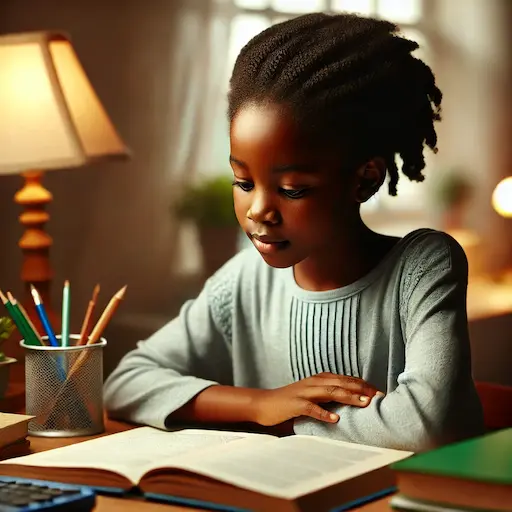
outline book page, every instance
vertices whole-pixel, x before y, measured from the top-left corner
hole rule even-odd
[[[12,460],[0,461],[0,464],[19,464],[46,467],[97,468],[113,471],[125,476],[136,485],[144,473],[151,469],[159,467],[164,459],[168,465],[176,457],[191,453],[198,449],[202,453],[209,448],[220,447],[229,443],[247,438],[274,438],[271,436],[239,432],[187,429],[168,432],[148,427],[141,427],[127,431],[98,438],[72,445],[22,457]]]
[[[34,416],[18,414],[6,413],[1,412],[0,415],[0,431],[12,425],[27,422],[33,418]]]
[[[376,469],[412,455],[411,452],[384,449],[308,436],[293,436],[279,439],[273,438],[266,442],[256,444],[246,440],[225,447],[222,451],[208,454],[208,456],[180,459],[174,467],[185,469],[244,488],[281,498],[292,499]]]

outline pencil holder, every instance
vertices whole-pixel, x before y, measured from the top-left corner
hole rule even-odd
[[[28,425],[29,434],[35,436],[58,437],[72,437],[98,434],[104,431],[103,408],[103,350],[107,342],[102,338],[98,343],[80,346],[72,345],[79,339],[80,335],[69,335],[70,346],[62,347],[27,345],[23,340],[19,343],[25,350],[26,414],[36,416]]]

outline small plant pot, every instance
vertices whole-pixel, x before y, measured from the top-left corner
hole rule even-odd
[[[6,357],[0,361],[0,401],[4,398],[7,390],[9,381],[10,369],[11,365],[17,361],[15,358],[10,357]]]

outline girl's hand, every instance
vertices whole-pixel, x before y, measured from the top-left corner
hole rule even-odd
[[[264,426],[271,426],[279,424],[300,416],[307,416],[328,423],[336,423],[340,416],[322,408],[319,404],[332,402],[359,407],[366,407],[370,402],[371,398],[377,394],[384,394],[363,380],[358,378],[328,373],[321,373],[286,386],[270,390],[262,390],[254,398],[254,406],[255,422]]]

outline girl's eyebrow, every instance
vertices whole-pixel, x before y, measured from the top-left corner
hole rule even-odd
[[[293,172],[306,173],[311,173],[315,171],[315,168],[309,164],[299,163],[289,164],[285,165],[277,166],[272,169],[272,172],[279,173],[289,173]],[[230,163],[233,163],[246,170],[250,167],[244,162],[230,155],[229,159]]]
[[[229,162],[237,165],[242,168],[247,169],[248,169],[248,165],[245,163],[237,159],[231,155],[229,157]]]
[[[276,173],[298,172],[299,173],[311,173],[315,171],[315,169],[312,165],[308,164],[300,163],[294,163],[296,164],[291,164],[280,166],[275,167],[271,170]]]

